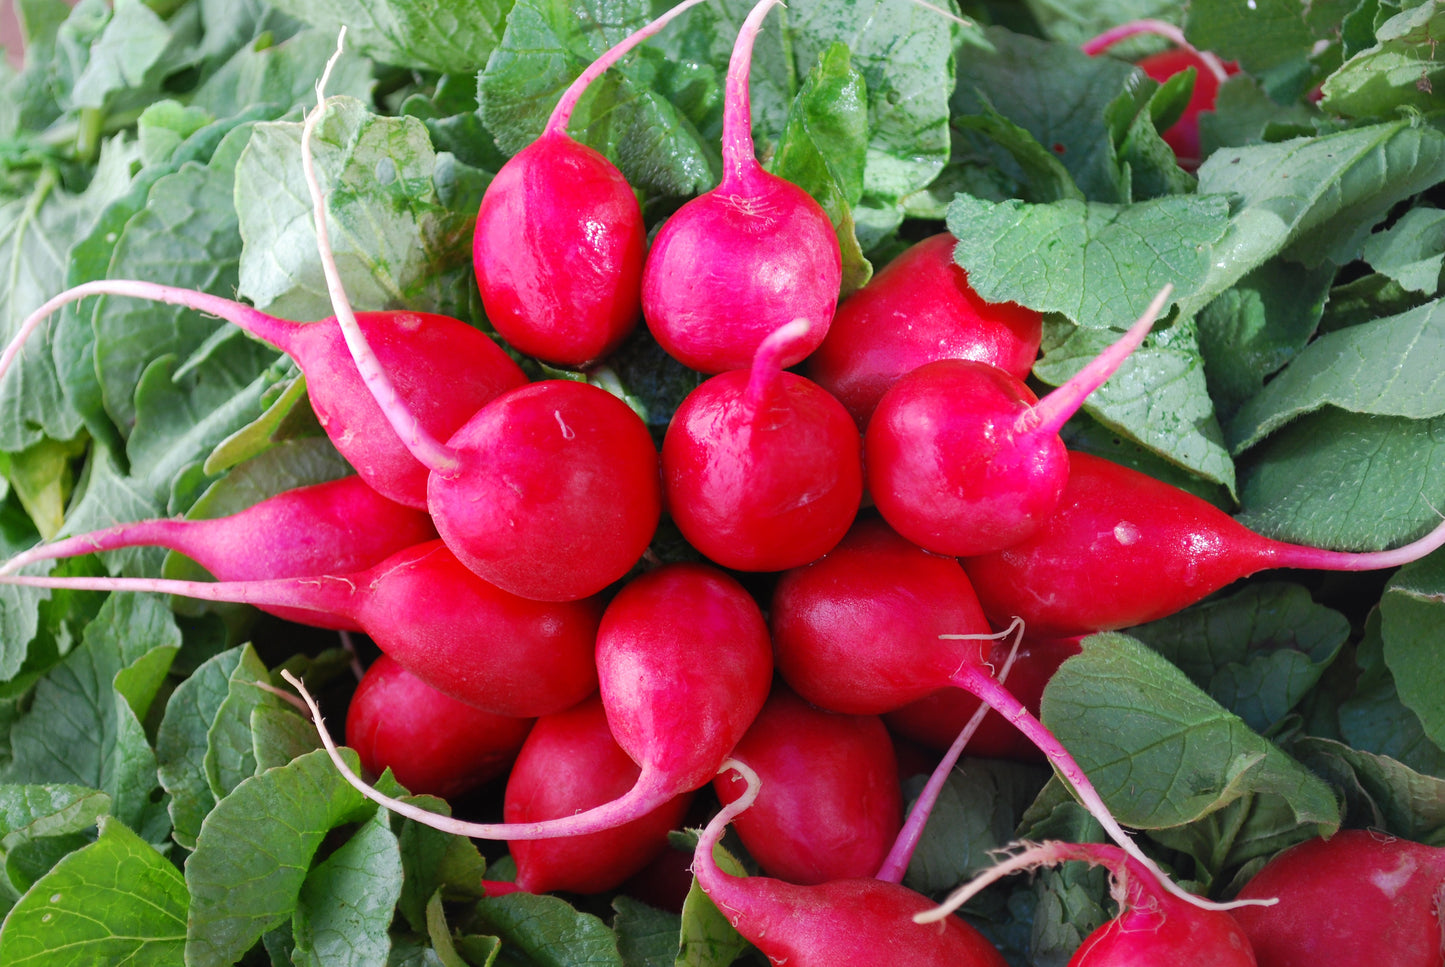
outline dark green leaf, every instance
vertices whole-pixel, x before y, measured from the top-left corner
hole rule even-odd
[[[77,785],[50,784],[46,785],[0,785],[0,849],[8,851],[26,839],[80,832],[95,824],[98,818],[109,813],[111,804],[109,795],[97,790]]]
[[[1403,109],[1433,111],[1440,105],[1433,85],[1445,82],[1439,43],[1445,35],[1445,7],[1434,0],[1426,0],[1392,16],[1377,28],[1375,45],[1354,55],[1323,83],[1323,110],[1353,118],[1388,117]]]
[[[678,914],[656,909],[624,895],[613,898],[612,905],[616,915],[612,923],[624,967],[673,967],[678,950],[681,920]]]
[[[558,897],[518,892],[501,897],[481,899],[474,908],[474,916],[482,929],[501,938],[505,950],[511,948],[537,967],[623,967],[615,936],[598,917],[577,910]]]
[[[1445,620],[1445,554],[1437,553],[1401,569],[1390,581],[1380,605],[1385,660],[1394,677],[1401,701],[1418,716],[1427,736],[1438,746],[1445,747],[1445,711],[1440,700],[1445,691],[1445,655],[1440,647],[1440,630]]]
[[[1439,292],[1442,266],[1445,262],[1445,211],[1429,206],[1409,210],[1394,224],[1387,229],[1374,235],[1364,244],[1363,256],[1377,271],[1390,277],[1407,290],[1430,296]]]
[[[293,958],[296,967],[383,967],[391,947],[388,932],[402,885],[402,861],[397,841],[390,829],[385,812],[379,810],[350,839],[307,874],[292,925],[296,946]]]
[[[282,0],[275,5],[287,13],[309,23],[334,37],[343,24],[348,29],[347,40],[367,55],[389,63],[435,70],[474,73],[482,68],[496,45],[511,4],[505,0],[434,0],[425,4],[387,0],[362,2],[358,0]]]

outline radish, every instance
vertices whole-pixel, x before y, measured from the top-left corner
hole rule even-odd
[[[733,825],[750,855],[767,874],[793,883],[808,884],[873,875],[902,827],[902,804],[896,756],[886,729],[876,716],[843,715],[815,709],[778,683],[750,728],[733,750],[733,758],[749,765],[762,779],[761,793],[753,807],[737,817]],[[735,800],[743,790],[721,773],[712,783],[723,805]]]
[[[968,284],[966,272],[953,258],[956,239],[946,232],[919,241],[887,264],[862,288],[843,301],[832,320],[826,337],[805,363],[804,373],[841,401],[861,430],[865,429],[880,397],[897,379],[921,365],[945,358],[969,359],[994,365],[1021,381],[1029,375],[1041,344],[1042,314],[1011,303],[986,303]]]
[[[985,610],[996,621],[1021,616],[1034,634],[1068,636],[1130,627],[1170,615],[1232,582],[1270,567],[1352,571],[1393,567],[1418,559],[1445,544],[1445,523],[1416,541],[1393,550],[1356,553],[1324,550],[1275,541],[1252,532],[1201,498],[1148,476],[1086,453],[1069,453],[1069,480],[1058,509],[1035,535],[1007,549],[966,559],[963,563]]]
[[[1327,840],[1316,838],[1294,846],[1277,855],[1247,883],[1239,895],[1243,898],[1278,897],[1278,904],[1267,909],[1245,908],[1233,912],[1255,949],[1260,967],[1342,967],[1366,964],[1388,964],[1392,967],[1440,967],[1445,961],[1445,940],[1442,936],[1441,911],[1445,896],[1445,850],[1374,832],[1344,829]]]
[[[1202,909],[1158,888],[1157,880],[1132,857],[1108,844],[1081,844],[1047,841],[1024,848],[918,920],[929,922],[947,916],[994,879],[1022,870],[1077,860],[1106,867],[1111,873],[1114,898],[1120,909],[1119,914],[1088,935],[1068,963],[1068,967],[1255,967],[1256,961],[1248,939],[1230,914],[1217,909]],[[1249,906],[1251,916],[1274,917],[1275,910]]]
[[[1068,456],[1058,431],[1082,404],[1087,395],[1104,382],[1142,341],[1167,301],[1171,288],[1165,287],[1128,332],[1061,387],[1039,401],[1023,383],[996,367],[968,360],[941,360],[922,366],[895,382],[881,397],[864,437],[868,488],[882,516],[904,537],[933,552],[954,556],[977,555],[1012,546],[1038,529],[1058,505],[1068,474]]]
[[[799,967],[871,967],[878,964],[904,964],[917,967],[1003,967],[1005,961],[983,936],[959,917],[947,917],[941,924],[915,924],[913,916],[933,906],[927,898],[900,885],[869,878],[840,879],[814,885],[798,885],[767,877],[734,877],[721,871],[713,855],[727,824],[750,807],[761,791],[757,774],[744,763],[730,759],[722,767],[739,775],[746,787],[708,823],[695,848],[693,867],[697,882],[743,937],[759,948],[773,963]]]
[[[626,793],[639,777],[639,768],[613,739],[600,698],[594,697],[571,708],[542,717],[529,735],[507,782],[503,815],[507,823],[526,823],[566,816],[603,804]],[[534,893],[560,891],[590,894],[611,891],[645,867],[667,847],[667,832],[680,826],[693,795],[686,791],[623,825],[580,836],[539,840],[518,840],[509,846],[518,871],[514,884],[487,883],[489,894],[498,895],[513,888]]]
[[[761,169],[754,154],[748,80],[754,41],[766,14],[781,0],[760,0],[745,20],[734,47],[727,75],[722,140],[723,175],[717,188],[686,203],[660,227],[642,271],[642,304],[645,321],[663,349],[687,366],[711,374],[748,367],[764,338],[795,317],[807,320],[809,335],[783,355],[783,367],[798,363],[822,342],[836,307],[841,285],[841,254],[835,231],[824,209],[802,189]]]
[[[1078,764],[1052,733],[988,672],[986,639],[992,637],[967,577],[957,561],[929,553],[898,536],[880,521],[861,520],[834,551],[812,564],[783,573],[772,598],[771,624],[778,671],[799,696],[827,710],[857,714],[880,714],[894,710],[948,685],[969,691],[1009,720],[1042,751],[1085,807],[1115,841],[1161,880],[1166,888],[1194,902],[1204,902],[1176,888],[1120,826]]]
[[[733,578],[707,565],[682,563],[663,566],[630,581],[608,606],[597,634],[596,663],[602,701],[614,738],[641,769],[636,783],[619,798],[568,817],[522,823],[469,823],[436,814],[385,795],[368,786],[342,761],[311,697],[295,678],[289,678],[310,707],[324,744],[347,781],[372,800],[400,814],[443,831],[485,839],[537,839],[580,835],[619,826],[707,783],[753,721],[767,696],[773,670],[766,625],[757,604]]]
[[[348,706],[346,721],[346,743],[358,752],[363,769],[374,776],[389,768],[397,780],[414,794],[428,794],[450,799],[470,791],[502,775],[510,767],[533,725],[533,719],[496,715],[463,702],[426,684],[384,653],[367,669]]]
[[[808,563],[830,550],[848,530],[861,503],[863,485],[861,437],[841,405],[813,382],[783,370],[781,360],[790,346],[807,337],[808,323],[800,318],[781,327],[760,344],[750,373],[735,371],[714,376],[693,390],[679,406],[668,427],[662,449],[662,469],[667,505],[675,524],[692,545],[714,562],[736,570],[773,571]]]
[[[132,280],[100,280],[79,285],[52,298],[27,317],[0,359],[0,378],[33,330],[59,307],[93,295],[119,295],[183,306],[223,319],[288,354],[307,378],[307,390],[313,409],[331,441],[370,486],[391,499],[411,507],[426,508],[427,469],[413,457],[368,392],[350,356],[336,317],[311,324],[278,319],[244,304],[191,290]],[[396,311],[360,313],[354,317],[421,424],[434,435],[448,437],[496,395],[528,383],[520,367],[484,333],[458,320],[436,314]]]
[[[580,367],[611,353],[634,327],[641,314],[641,275],[646,246],[646,232],[637,198],[620,171],[604,155],[570,138],[565,131],[578,101],[589,85],[627,52],[700,0],[686,0],[603,53],[569,86],[554,109],[541,136],[504,164],[483,195],[474,232],[473,259],[486,316],[500,335],[520,351],[555,364]]]
[[[12,573],[33,562],[146,545],[161,546],[191,557],[224,583],[348,573],[376,565],[394,553],[437,537],[428,515],[380,496],[355,474],[337,480],[282,492],[234,515],[211,519],[158,519],[125,524],[40,545],[12,558],[0,568],[0,574]],[[342,615],[324,615],[315,611],[263,605],[263,609],[282,618],[324,628],[360,630]]]
[[[600,612],[596,599],[559,603],[538,602],[514,596],[482,580],[460,563],[441,541],[431,541],[400,552],[369,569],[349,574],[220,583],[141,578],[65,578],[22,575],[0,575],[0,583],[81,590],[146,591],[208,600],[287,607],[345,619],[373,638],[383,651],[431,687],[494,714],[528,718],[567,708],[589,695],[597,686],[593,650]]]

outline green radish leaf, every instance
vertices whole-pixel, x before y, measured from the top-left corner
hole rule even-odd
[[[1256,74],[1308,57],[1317,38],[1306,20],[1306,7],[1288,0],[1255,0],[1251,5],[1222,0],[1192,0],[1185,25],[1186,38],[1197,48],[1212,51],[1224,59],[1238,61],[1245,71]]]
[[[1427,0],[1395,14],[1376,28],[1376,45],[1355,54],[1322,84],[1321,107],[1327,112],[1353,118],[1388,117],[1401,110],[1431,111],[1438,108],[1438,99],[1433,90],[1435,84],[1445,83],[1445,62],[1439,49],[1440,40],[1445,36],[1445,7],[1436,0]],[[1390,8],[1381,5],[1382,14]]]
[[[347,42],[369,56],[387,63],[446,72],[474,73],[482,69],[499,42],[502,26],[512,5],[506,0],[436,0],[423,4],[394,0],[281,0],[274,5],[285,12],[316,27],[334,39],[341,25],[347,27]]]
[[[185,939],[188,900],[182,874],[152,847],[115,818],[100,817],[100,838],[63,858],[22,897],[0,927],[0,958],[6,965],[58,964],[57,951],[63,950],[66,964],[125,964],[140,967],[168,967],[180,961]]]
[[[124,93],[144,88],[157,90],[166,75],[185,66],[186,39],[174,33],[164,20],[141,0],[118,0],[111,16],[98,37],[90,43],[89,58],[70,91],[70,105],[81,108],[101,108]]]
[[[294,107],[310,108],[315,102],[315,84],[336,48],[337,34],[335,29],[303,30],[280,44],[258,48],[253,45],[243,47],[197,89],[189,103],[222,118],[241,114],[254,105],[270,105],[266,120],[275,119]],[[355,54],[353,44],[349,43],[328,78],[327,94],[369,99],[375,85],[373,64]],[[356,36],[348,30],[348,42]]]
[[[270,674],[254,652],[248,648],[242,652],[241,661],[229,677],[226,697],[216,706],[206,737],[206,748],[202,766],[212,794],[218,802],[227,796],[243,781],[259,773],[251,726],[253,713],[262,708],[279,709],[286,706],[284,700],[258,683],[270,684]]]
[[[1445,659],[1439,647],[1439,631],[1445,621],[1445,554],[1435,553],[1398,571],[1387,586],[1380,605],[1384,658],[1394,677],[1400,700],[1418,716],[1426,735],[1438,746],[1445,747],[1445,708],[1441,707],[1440,696],[1445,693]]]
[[[473,907],[474,918],[481,929],[500,938],[504,950],[520,956],[538,967],[623,967],[616,936],[598,917],[577,910],[560,898],[548,895],[536,895],[519,892],[499,897],[482,899]]]
[[[1334,740],[1305,736],[1290,744],[1290,752],[1345,793],[1350,823],[1352,827],[1379,829],[1410,840],[1438,845],[1445,844],[1445,779],[1423,774],[1392,758],[1355,749]]]
[[[619,952],[625,967],[673,967],[678,949],[681,924],[681,915],[654,908],[625,895],[614,896],[611,904],[615,914],[612,925],[617,937]]]
[[[295,914],[311,862],[327,833],[338,826],[367,819],[376,809],[342,778],[324,751],[318,750],[289,764],[243,781],[208,814],[184,871],[191,899],[185,946],[186,963],[195,967],[223,967],[236,961],[269,930]],[[354,753],[344,749],[353,770],[358,768]]]
[[[1229,146],[1236,147],[1263,142],[1278,142],[1316,134],[1320,116],[1311,106],[1296,102],[1283,104],[1270,97],[1253,77],[1243,74],[1228,77],[1220,86],[1216,96],[1215,110],[1198,115],[1202,153],[1207,157],[1220,147]]]
[[[684,901],[679,945],[674,963],[676,967],[729,967],[750,945],[735,929],[728,918],[703,891],[695,878]],[[714,850],[714,857],[720,869],[728,875],[743,876],[748,875],[741,863],[720,844]]]
[[[1174,0],[1050,0],[1045,4],[1030,4],[1031,11],[1045,35],[1075,47],[1117,25],[1140,19],[1153,19],[1178,23],[1182,14],[1181,4]],[[1148,34],[1109,47],[1109,55],[1131,59],[1165,46],[1163,39]]]
[[[251,715],[250,728],[257,774],[287,763],[322,746],[313,724],[290,706],[279,707],[263,704],[253,708]]]
[[[1363,256],[1374,269],[1398,282],[1405,290],[1431,296],[1440,292],[1442,267],[1445,263],[1445,211],[1428,206],[1409,210],[1387,229],[1374,234],[1365,243]]]
[[[1325,335],[1314,341],[1258,394],[1244,404],[1229,425],[1228,432],[1236,454],[1248,449],[1289,421],[1327,405],[1357,413],[1425,420],[1445,413],[1445,301],[1437,301],[1397,316],[1384,318]]]
[[[60,784],[42,785],[0,785],[0,848],[8,852],[27,839],[84,831],[95,824],[98,818],[109,814],[112,802],[107,794],[84,786]]]
[[[1393,675],[1385,660],[1380,608],[1375,608],[1366,621],[1364,636],[1357,649],[1356,658],[1360,671],[1353,695],[1340,705],[1338,714],[1341,737],[1355,749],[1395,759],[1413,770],[1429,775],[1445,778],[1445,749],[1431,741],[1425,732],[1419,716],[1401,702]]]
[[[1339,824],[1334,798],[1322,782],[1194,686],[1179,670],[1135,639],[1117,633],[1086,638],[1083,653],[1064,662],[1044,691],[1041,719],[1073,754],[1122,824],[1144,829],[1178,826],[1201,818],[1246,795],[1273,795],[1287,801],[1297,824],[1312,823],[1328,831]]]
[[[383,810],[378,810],[350,839],[307,874],[293,919],[293,933],[296,945],[292,961],[298,967],[379,967],[386,964],[391,944],[387,933],[401,892],[402,868],[400,849]]]

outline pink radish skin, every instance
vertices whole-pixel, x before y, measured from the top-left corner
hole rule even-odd
[[[868,488],[882,516],[904,537],[933,552],[955,556],[979,555],[1012,546],[1037,531],[1058,504],[1068,476],[1068,455],[1058,432],[1093,390],[1102,384],[1143,340],[1169,296],[1167,286],[1127,333],[1061,387],[1039,401],[1024,384],[996,367],[967,360],[942,360],[921,366],[896,382],[881,398],[864,436]]]
[[[842,302],[832,320],[826,337],[805,363],[804,373],[841,401],[861,431],[865,429],[880,397],[895,381],[923,364],[946,358],[967,359],[996,366],[1021,381],[1030,374],[1042,337],[1042,315],[1012,303],[986,304],[968,284],[966,272],[952,258],[957,239],[944,232],[917,243],[886,265],[862,288]]]
[[[1255,949],[1259,967],[1340,967],[1386,963],[1393,967],[1439,967],[1445,963],[1445,940],[1442,936],[1441,912],[1445,897],[1445,850],[1363,830],[1344,830],[1327,839],[1315,839],[1293,846],[1271,860],[1240,892],[1241,898],[1278,897],[1278,904],[1267,909],[1243,908],[1233,913]]]
[[[63,578],[16,575],[0,576],[0,582],[27,586],[108,591],[146,591],[201,599],[312,610],[324,616],[339,616],[355,624],[408,671],[436,689],[493,714],[530,718],[569,707],[589,695],[597,686],[593,652],[601,605],[595,599],[548,604],[520,598],[487,583],[462,565],[441,541],[433,541],[399,552],[373,568],[351,574],[224,583],[197,582],[141,578]]]
[[[364,770],[376,776],[389,767],[398,781],[414,794],[428,794],[448,799],[467,793],[504,774],[511,765],[533,725],[533,719],[496,715],[473,707],[427,685],[384,653],[368,668],[350,702],[346,720],[346,743],[358,752]]]
[[[629,581],[608,606],[597,635],[596,664],[602,701],[613,737],[641,769],[635,786],[614,800],[568,817],[526,823],[472,824],[433,813],[377,792],[351,772],[322,725],[318,708],[297,680],[288,678],[307,702],[333,762],[351,784],[369,798],[406,817],[447,832],[484,839],[542,839],[590,833],[620,825],[708,782],[755,718],[769,691],[773,671],[766,626],[758,606],[742,586],[720,570],[701,564],[671,564]]]
[[[631,49],[699,0],[686,0],[605,52],[568,87],[553,112],[542,135],[504,164],[483,195],[474,232],[473,257],[484,308],[490,322],[509,343],[522,352],[554,364],[581,367],[614,351],[641,317],[641,274],[646,248],[646,232],[637,198],[620,171],[604,155],[570,138],[565,131],[578,100],[592,82]]]
[[[661,451],[666,502],[675,523],[690,543],[714,562],[735,570],[773,572],[813,561],[836,545],[853,521],[863,496],[862,441],[843,407],[817,385],[782,369],[781,357],[809,331],[806,321],[794,320],[769,336],[759,348],[751,372],[735,371],[712,377],[689,394],[671,419]]]
[[[428,470],[413,457],[372,397],[352,361],[336,318],[306,324],[279,319],[247,305],[192,290],[130,280],[102,280],[79,285],[50,299],[24,321],[0,361],[1,377],[31,332],[60,307],[93,295],[127,296],[187,307],[225,320],[289,355],[306,376],[309,400],[330,440],[370,486],[389,498],[410,507],[425,509]],[[422,426],[435,436],[448,437],[491,399],[528,381],[519,366],[483,332],[452,318],[433,314],[398,311],[360,313],[354,317]]]
[[[841,879],[815,885],[799,885],[768,877],[732,877],[718,868],[713,855],[727,824],[750,807],[761,789],[757,775],[742,762],[727,760],[720,782],[739,781],[728,774],[734,771],[747,786],[711,820],[699,838],[692,867],[699,886],[727,916],[738,932],[761,950],[773,963],[797,967],[872,967],[879,964],[905,964],[916,967],[1004,967],[1005,961],[980,933],[958,917],[948,917],[943,923],[923,925],[913,922],[913,916],[932,907],[928,898],[899,885],[868,878]]]
[[[1130,627],[1172,614],[1232,582],[1265,569],[1369,570],[1403,565],[1445,545],[1445,523],[1418,540],[1391,551],[1354,553],[1324,550],[1274,541],[1252,532],[1209,503],[1171,485],[1088,454],[1070,453],[1069,481],[1057,511],[1034,536],[1004,550],[967,559],[963,562],[985,611],[995,620],[1021,616],[1032,633],[1062,637]]]
[[[507,782],[503,816],[507,823],[526,823],[566,816],[606,803],[626,793],[636,782],[640,770],[612,737],[600,699],[595,697],[568,709],[541,718],[527,740]],[[515,888],[534,893],[561,891],[589,894],[611,891],[645,867],[667,847],[667,831],[680,827],[693,795],[689,791],[620,826],[576,837],[516,841],[509,847],[517,869]],[[489,887],[488,893],[500,893],[499,885]]]
[[[285,491],[236,514],[214,519],[158,519],[126,524],[41,545],[10,559],[0,570],[0,574],[12,573],[33,562],[139,546],[161,546],[189,556],[224,583],[354,572],[368,568],[409,547],[435,539],[436,533],[427,514],[384,498],[354,475],[333,481]],[[264,606],[268,612],[287,620],[338,630],[361,630],[352,622],[311,611]]]
[[[761,778],[761,791],[755,804],[732,823],[750,855],[767,874],[798,885],[869,876],[876,871],[902,826],[902,804],[896,756],[886,729],[876,716],[839,715],[812,707],[778,683],[754,723],[734,749],[732,757],[749,765]],[[712,783],[724,805],[738,798],[743,790],[729,777],[720,774]]]
[[[919,919],[928,922],[947,916],[990,882],[1015,872],[1074,860],[1107,867],[1111,874],[1114,898],[1120,909],[1119,914],[1087,936],[1068,963],[1068,967],[1257,967],[1249,940],[1230,914],[1218,909],[1203,909],[1160,889],[1154,876],[1126,853],[1108,844],[1078,844],[1048,841],[1037,844],[1026,844],[1022,850],[990,870],[988,874],[951,895],[942,905]],[[1274,909],[1245,908],[1262,917],[1274,916]]]
[[[688,202],[660,227],[642,271],[643,316],[657,341],[669,354],[694,370],[712,374],[749,367],[761,341],[785,323],[800,317],[809,321],[809,336],[784,355],[782,365],[791,367],[821,344],[836,307],[841,283],[841,255],[834,228],[824,210],[802,189],[761,169],[754,154],[748,82],[754,40],[768,11],[780,0],[762,0],[752,9],[738,36],[728,70],[722,140],[723,174],[719,187]]]

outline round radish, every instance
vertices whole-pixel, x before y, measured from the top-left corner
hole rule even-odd
[[[763,170],[754,156],[748,78],[754,41],[765,15],[781,0],[761,0],[749,14],[737,38],[727,74],[722,142],[723,174],[719,187],[688,202],[665,222],[656,235],[643,269],[642,302],[645,321],[662,348],[692,369],[712,374],[748,367],[764,338],[795,317],[807,320],[809,336],[784,355],[782,365],[791,366],[806,357],[824,338],[840,294],[841,254],[835,231],[824,209],[802,189]]]

